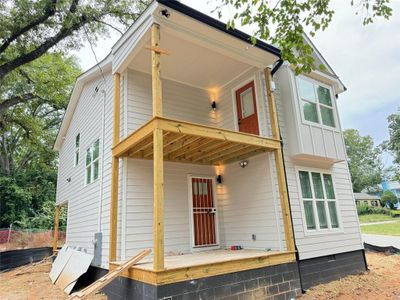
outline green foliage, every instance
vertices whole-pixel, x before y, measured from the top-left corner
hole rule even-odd
[[[389,132],[389,140],[386,145],[386,148],[393,154],[395,166],[393,166],[392,171],[394,175],[392,176],[392,180],[400,180],[400,107],[397,112],[398,113],[393,114],[388,117],[388,121],[389,125],[388,124]]]
[[[361,214],[363,215],[359,215],[359,220],[361,224],[364,223],[380,222],[385,221],[392,221],[393,219],[394,218],[390,215],[386,214]]]
[[[361,136],[357,130],[353,129],[348,129],[343,132],[349,166],[354,192],[360,192],[364,189],[371,191],[381,182],[382,165],[380,155],[381,155],[381,151],[380,147],[375,147],[372,137],[368,136]]]
[[[36,59],[55,47],[62,51],[75,50],[82,46],[82,42],[89,36],[92,41],[107,33],[108,28],[119,30],[118,27],[125,28],[134,21],[149,2],[145,0],[140,1],[130,0],[111,1],[107,0],[90,0],[86,1],[70,0],[39,0],[35,1],[25,0],[0,1],[0,81],[7,75],[21,66]]]
[[[358,215],[377,214],[382,214],[391,216],[390,215],[390,210],[386,208],[382,207],[375,207],[364,204],[359,204],[361,205],[357,205],[357,211]]]
[[[0,196],[1,202],[0,227],[7,227],[12,223],[23,228],[29,228],[36,227],[50,229],[54,212],[49,209],[55,203],[55,196],[57,172],[57,155],[53,148],[54,141],[76,77],[80,72],[74,58],[57,53],[52,53],[44,55],[7,76],[0,88],[0,95],[5,96],[12,94],[32,94],[30,100],[19,103],[6,109],[0,116]]]
[[[381,197],[381,202],[382,206],[386,206],[386,204],[390,204],[389,205],[392,210],[394,208],[394,204],[396,204],[398,200],[397,199],[393,192],[389,190],[385,190],[387,191],[384,191]]]
[[[320,66],[315,66],[311,48],[305,41],[305,33],[313,36],[319,31],[325,30],[331,22],[334,12],[330,6],[330,0],[323,0],[319,1],[313,0],[296,1],[286,0],[281,1],[243,0],[217,0],[220,4],[215,9],[221,17],[226,6],[233,8],[235,12],[233,16],[227,24],[228,28],[235,28],[235,21],[239,19],[242,25],[248,25],[255,24],[257,29],[255,30],[254,35],[273,44],[278,45],[282,51],[282,58],[295,66],[297,73],[307,73]],[[361,0],[357,1],[351,0],[350,4],[357,7],[357,11],[360,11],[365,14],[363,25],[371,24],[377,17],[388,19],[392,14],[392,8],[389,6],[390,0]],[[272,34],[274,28],[276,33]]]

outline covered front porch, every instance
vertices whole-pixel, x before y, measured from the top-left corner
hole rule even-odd
[[[138,44],[125,61],[121,59],[121,63],[114,68],[114,123],[113,130],[110,229],[110,268],[117,266],[118,206],[120,174],[120,160],[126,158],[128,165],[137,163],[132,169],[145,170],[145,174],[151,174],[152,180],[146,177],[145,182],[152,186],[152,232],[153,254],[150,261],[132,267],[125,275],[134,279],[155,284],[160,284],[235,272],[295,261],[293,236],[275,104],[271,90],[271,67],[278,57],[262,50],[249,47],[240,54],[236,51],[224,49],[211,41],[202,41],[201,47],[197,38],[172,26],[172,17],[166,21],[157,16],[147,32],[143,29],[142,41],[138,40]],[[242,250],[224,250],[239,240],[234,233],[225,235],[225,244],[217,243],[214,237],[206,246],[215,245],[218,249],[199,252],[198,246],[178,253],[166,253],[168,221],[165,216],[171,201],[176,201],[178,210],[185,199],[183,185],[193,199],[193,205],[200,203],[198,208],[191,207],[194,219],[197,208],[202,214],[207,208],[209,216],[215,212],[207,203],[215,189],[224,189],[215,185],[216,178],[223,173],[220,169],[231,168],[230,192],[240,194],[240,182],[251,182],[247,187],[250,191],[265,184],[257,174],[240,178],[244,173],[238,174],[239,165],[234,163],[255,158],[251,166],[259,166],[259,172],[269,173],[269,168],[275,168],[280,202],[279,217],[282,221],[284,241],[280,251],[269,251],[267,246],[252,250],[248,247]],[[242,110],[244,104],[237,104],[228,93],[230,107],[218,107],[216,112],[208,119],[199,117],[199,122],[176,118],[172,108],[180,109],[187,104],[169,99],[167,117],[166,112],[161,78],[194,88],[206,90],[217,95],[220,89],[254,68],[265,75],[266,98],[261,97],[262,92],[257,92],[259,99],[269,109],[259,113],[260,122],[256,121],[256,128],[243,128],[237,122],[237,114],[232,112],[232,105]],[[151,73],[151,116],[131,132],[124,136],[120,134],[121,122],[121,73],[127,72],[127,68],[133,68],[137,77]],[[169,183],[166,177],[173,164],[190,164],[187,170],[181,170],[179,182],[179,197],[171,192],[176,187]],[[235,201],[235,213],[240,214],[245,207],[247,195],[240,195],[240,199]],[[245,91],[251,90],[255,107],[251,113],[257,117],[256,92],[254,86],[255,79],[251,79],[254,84],[246,87]],[[230,122],[218,120],[218,109],[231,113]],[[246,44],[233,38],[232,47],[237,48]],[[202,193],[194,192],[194,185],[205,187]],[[189,184],[182,179],[183,173],[190,178]],[[274,164],[266,163],[270,156],[274,158]],[[197,166],[210,168],[199,172]],[[235,216],[226,216],[232,224]],[[161,56],[170,54],[170,58],[162,60]],[[269,136],[266,123],[270,124],[271,133]],[[141,89],[137,97],[145,98]],[[210,109],[221,104],[210,103]],[[189,177],[193,173],[206,175]],[[260,202],[265,198],[253,196]],[[246,235],[246,239],[251,238],[250,230]],[[204,103],[197,102],[198,107],[202,107]],[[257,128],[261,123],[266,128]],[[225,37],[220,41],[228,43]],[[252,221],[249,216],[246,225]],[[272,175],[268,175],[272,184]],[[255,205],[252,210],[258,211]],[[276,233],[276,240],[280,239]]]

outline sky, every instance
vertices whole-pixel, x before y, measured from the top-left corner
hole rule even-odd
[[[372,25],[362,26],[362,14],[356,15],[357,9],[350,6],[350,0],[332,0],[332,7],[335,11],[333,19],[326,31],[319,32],[311,39],[315,45],[348,89],[338,97],[338,103],[340,118],[343,129],[352,128],[359,130],[362,135],[369,135],[373,137],[376,144],[388,139],[387,116],[395,112],[400,106],[400,94],[397,90],[400,83],[400,9],[395,10],[390,20],[376,20]],[[103,40],[99,40],[94,50],[99,60],[106,56],[120,35],[112,31],[109,37]],[[94,56],[88,44],[76,53],[82,67],[85,71],[96,63]],[[213,5],[206,5],[210,1],[182,0],[183,3],[207,14],[213,9]],[[390,156],[384,156],[384,164],[389,165],[391,160]],[[252,30],[245,29],[250,35]],[[216,14],[212,15],[217,18]]]

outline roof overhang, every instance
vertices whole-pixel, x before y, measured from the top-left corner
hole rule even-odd
[[[103,73],[111,71],[112,61],[110,53],[104,60],[99,63],[80,75],[76,80],[65,114],[62,122],[53,148],[58,151],[60,150],[66,133],[71,121],[81,93],[84,85],[88,82],[95,79],[101,75],[101,70]]]

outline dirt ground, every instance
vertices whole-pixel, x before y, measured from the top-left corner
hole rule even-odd
[[[320,285],[311,289],[299,299],[301,300],[324,300],[328,299],[347,300],[353,299],[374,300],[400,300],[400,255],[387,255],[379,253],[367,253],[367,259],[370,271],[356,276],[349,276],[343,279],[326,284]],[[52,285],[48,275],[51,266],[50,261],[32,266],[25,266],[8,272],[0,273],[0,300],[32,300],[41,299],[45,300],[66,299],[67,295],[56,286]],[[104,295],[98,294],[89,298],[96,300],[106,300]]]
[[[18,268],[8,272],[0,273],[0,300],[34,300],[38,299],[49,300],[67,299],[68,297],[61,289],[51,283],[49,276],[49,273],[51,268],[51,264],[49,261],[34,265],[29,265]],[[98,300],[104,300],[108,298],[105,295],[97,294],[96,295],[89,297],[89,299]]]
[[[343,279],[320,285],[310,289],[299,299],[303,300],[326,300],[330,299],[341,300],[359,299],[368,300],[400,300],[400,255],[389,255],[378,253],[366,252],[369,271],[359,275],[352,276],[348,276]]]

